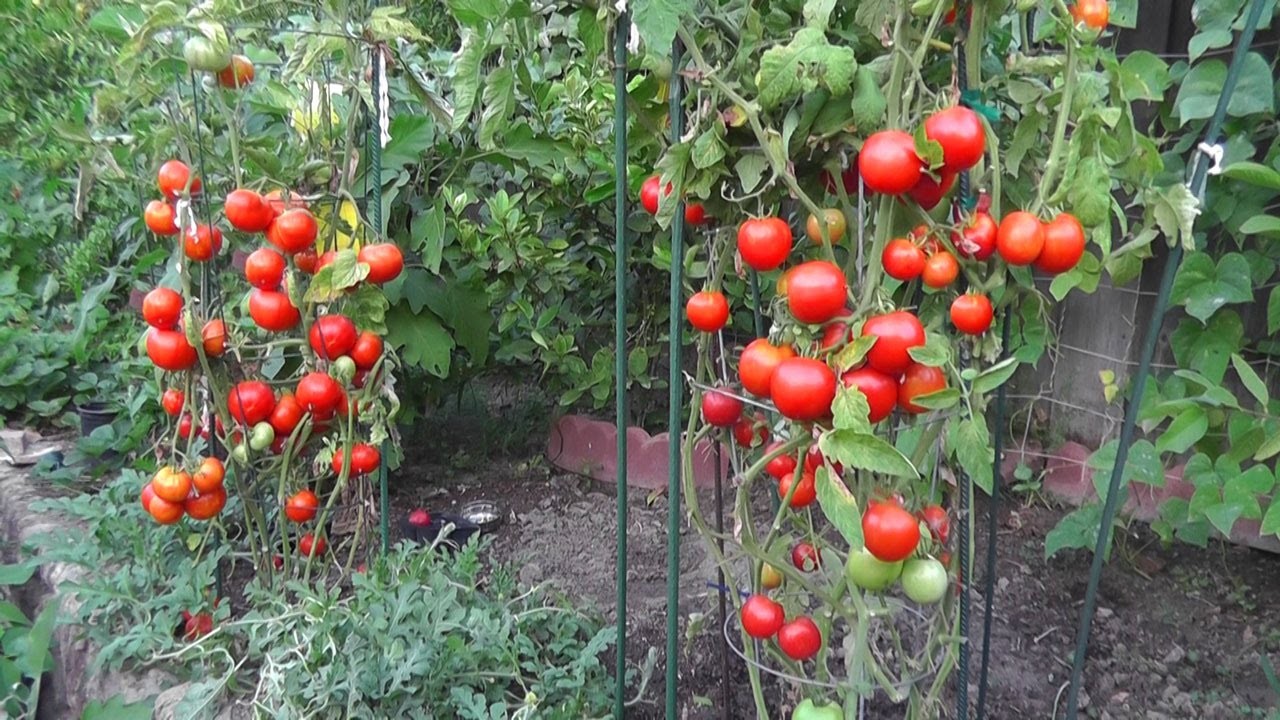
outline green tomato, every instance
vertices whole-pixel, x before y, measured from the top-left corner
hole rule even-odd
[[[561,187],[565,185],[567,181],[566,175],[562,172],[554,172],[550,179],[551,183],[554,187]]]
[[[910,7],[911,14],[918,17],[927,17],[932,15],[938,7],[939,0],[914,0]]]
[[[901,582],[905,594],[914,602],[924,605],[937,603],[945,596],[948,584],[946,569],[938,560],[931,558],[918,558],[907,561],[902,571]]]
[[[275,439],[275,432],[273,426],[267,422],[259,422],[252,428],[248,444],[250,448],[256,451],[261,451],[271,446]]]
[[[791,716],[791,720],[843,720],[845,714],[837,704],[816,705],[812,699],[806,699],[797,705]]]
[[[224,47],[220,49],[213,41],[206,37],[200,36],[193,36],[186,41],[183,50],[184,58],[189,66],[193,69],[208,72],[218,72],[231,65],[231,56],[229,51]]]
[[[1040,1],[1041,0],[1017,0],[1015,5],[1017,12],[1024,13],[1036,8]]]
[[[349,385],[354,377],[357,368],[352,358],[348,356],[340,356],[331,363],[329,371],[330,376],[343,385]]]
[[[246,445],[242,443],[234,446],[230,451],[230,457],[237,463],[243,465],[248,465],[249,461],[248,453],[248,449]]]
[[[871,591],[883,591],[892,585],[902,572],[903,568],[903,561],[887,562],[878,559],[864,548],[851,552],[845,567],[846,576],[849,582],[860,588]]]

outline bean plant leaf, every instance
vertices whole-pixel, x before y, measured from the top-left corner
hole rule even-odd
[[[1187,251],[1195,250],[1193,232],[1195,220],[1201,212],[1200,203],[1183,183],[1177,184],[1152,188],[1144,192],[1144,202],[1150,209],[1157,224],[1168,240],[1170,244],[1181,244]]]
[[[1245,388],[1250,392],[1259,403],[1261,407],[1266,408],[1270,401],[1269,391],[1265,382],[1239,353],[1231,355],[1231,363]]]
[[[1198,251],[1185,259],[1173,283],[1171,301],[1185,306],[1188,314],[1204,322],[1220,308],[1227,304],[1249,302],[1253,299],[1249,260],[1239,253],[1229,253],[1221,258],[1215,266],[1212,256]]]
[[[1197,62],[1184,78],[1174,103],[1174,109],[1180,121],[1184,125],[1194,120],[1206,119],[1212,116],[1225,86],[1227,67],[1223,61],[1214,59]],[[1275,96],[1269,63],[1257,52],[1250,52],[1244,60],[1239,80],[1227,106],[1228,116],[1240,117],[1261,113],[1274,113]],[[1225,36],[1230,42],[1230,33]]]
[[[1270,237],[1280,237],[1280,217],[1272,215],[1257,215],[1243,222],[1239,229],[1239,233],[1247,235],[1262,235]]]
[[[1216,529],[1224,536],[1229,537],[1236,520],[1242,515],[1243,509],[1241,505],[1237,503],[1222,502],[1206,509],[1204,515],[1212,525]]]
[[[1223,169],[1222,176],[1226,178],[1236,180],[1265,189],[1280,191],[1280,171],[1259,163],[1248,161],[1244,161],[1231,164]]]
[[[1192,369],[1202,373],[1212,385],[1220,383],[1225,375],[1230,356],[1240,350],[1243,344],[1244,328],[1240,316],[1232,310],[1224,310],[1214,314],[1204,326],[1196,322],[1184,320],[1173,333],[1170,344],[1179,367]]]
[[[25,584],[34,574],[37,568],[37,564],[30,562],[23,562],[25,563],[0,565],[0,586],[19,585]]]
[[[1183,453],[1202,438],[1208,430],[1208,416],[1204,409],[1199,406],[1191,406],[1185,410],[1174,419],[1156,441],[1155,448],[1160,453]]]
[[[761,55],[759,71],[756,80],[761,106],[767,110],[822,86],[836,95],[846,94],[850,90],[857,65],[853,49],[829,44],[822,30],[806,26],[797,31],[790,43],[769,48]]]
[[[1280,286],[1276,286],[1270,293],[1267,305],[1267,322],[1268,334],[1273,335],[1280,331]]]
[[[1064,516],[1053,529],[1045,535],[1045,560],[1049,559],[1060,551],[1066,549],[1092,549],[1096,546],[1103,508],[1097,503],[1089,503]],[[1109,553],[1111,543],[1109,542],[1104,555]]]
[[[864,542],[861,527],[861,514],[856,500],[840,477],[824,466],[817,469],[815,475],[816,495],[823,513],[842,536],[850,548],[860,548]]]
[[[1152,53],[1144,50],[1139,50],[1130,54],[1121,62],[1119,75],[1121,95],[1127,102],[1146,101],[1158,102],[1162,100],[1165,93],[1172,84],[1168,64]]]
[[[849,430],[836,430],[823,436],[820,441],[820,448],[825,456],[849,468],[854,468],[882,474],[913,478],[919,477],[917,470],[906,457],[892,445],[875,435]]]
[[[1280,499],[1273,498],[1261,523],[1260,532],[1261,535],[1280,535]]]

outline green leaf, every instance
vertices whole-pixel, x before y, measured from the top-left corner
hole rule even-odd
[[[1243,324],[1238,314],[1228,309],[1213,315],[1205,326],[1193,321],[1183,320],[1173,334],[1170,343],[1179,366],[1196,370],[1203,374],[1211,384],[1219,384],[1224,378],[1231,354],[1238,352],[1242,348],[1244,333]]]
[[[371,270],[367,264],[358,261],[356,251],[352,249],[345,249],[337,252],[335,259],[329,264],[318,270],[310,282],[305,298],[306,302],[332,302],[345,294],[345,290],[355,286],[365,279]]]
[[[721,162],[725,156],[725,144],[723,138],[725,131],[723,124],[716,122],[711,124],[694,142],[691,153],[691,158],[693,166],[698,169],[707,169]]]
[[[1205,253],[1196,252],[1184,260],[1173,283],[1171,301],[1185,306],[1188,314],[1204,322],[1220,308],[1229,303],[1252,302],[1253,294],[1248,260],[1240,253],[1230,253],[1222,257],[1215,266],[1212,257]]]
[[[1142,101],[1160,102],[1163,98],[1165,93],[1172,84],[1168,65],[1156,55],[1144,50],[1138,50],[1126,56],[1119,66],[1119,77],[1121,97],[1127,102]]]
[[[1009,357],[983,370],[974,380],[972,384],[973,393],[986,394],[996,389],[1008,381],[1018,368],[1019,364],[1017,357]]]
[[[943,389],[917,396],[911,400],[912,404],[931,410],[936,410],[948,408],[958,404],[961,398],[961,394],[959,390],[955,388],[943,388]]]
[[[452,102],[453,107],[452,126],[453,131],[461,130],[469,120],[480,90],[481,74],[481,66],[488,53],[488,41],[478,33],[469,30],[463,32],[460,47],[454,56],[451,69],[453,93]]]
[[[1102,514],[1101,504],[1090,503],[1075,510],[1063,517],[1054,528],[1045,535],[1045,560],[1049,559],[1063,549],[1092,549],[1096,546]],[[1108,542],[1108,552],[1111,547]]]
[[[501,18],[506,4],[503,0],[446,0],[450,12],[457,21],[463,25],[475,28],[480,28],[492,22]]]
[[[0,565],[0,586],[22,585],[29,581],[36,571],[37,563],[31,562],[25,562],[18,564],[12,564]]]
[[[1223,502],[1241,507],[1241,516],[1247,519],[1256,520],[1261,519],[1262,513],[1259,500],[1269,494],[1275,484],[1276,480],[1270,469],[1263,465],[1255,465],[1241,473],[1229,477],[1223,485]]]
[[[27,646],[25,656],[22,660],[24,671],[28,676],[38,678],[46,669],[47,664],[50,658],[49,647],[57,616],[59,606],[58,602],[46,602],[27,634]]]
[[[1091,156],[1081,159],[1068,191],[1067,200],[1078,220],[1088,229],[1110,222],[1111,196],[1111,177],[1107,166],[1100,158]]]
[[[979,415],[974,418],[954,419],[949,421],[945,443],[947,452],[952,455],[969,476],[972,482],[989,494],[993,486],[993,472],[994,452],[991,446],[990,436],[984,420]]]
[[[478,146],[485,150],[491,150],[496,148],[495,138],[508,128],[510,116],[515,104],[515,76],[510,66],[504,65],[490,72],[486,79],[482,99],[483,107],[477,139]]]
[[[1156,440],[1155,447],[1158,453],[1180,453],[1185,452],[1195,443],[1205,436],[1209,426],[1207,413],[1200,406],[1192,406],[1183,411]]]
[[[661,54],[670,52],[682,16],[689,14],[694,6],[692,0],[644,0],[635,4],[632,9],[633,15],[632,20],[644,44],[651,52]]]
[[[771,47],[762,54],[756,81],[761,106],[767,110],[821,87],[828,89],[834,95],[846,94],[850,90],[857,65],[853,48],[829,45],[822,30],[806,26],[797,31],[789,44]]]
[[[846,386],[842,383],[838,386],[836,396],[832,404],[833,424],[837,430],[850,430],[858,432],[869,432],[871,427],[869,421],[870,408],[866,397],[862,391],[855,387]]]
[[[81,715],[80,720],[150,720],[153,714],[154,698],[147,698],[131,703],[126,703],[120,695],[115,695],[105,701],[91,700],[87,703]]]
[[[1184,78],[1174,103],[1174,109],[1182,125],[1194,120],[1206,119],[1212,116],[1225,85],[1227,66],[1223,61],[1214,59],[1197,62]],[[1274,95],[1269,63],[1260,55],[1252,51],[1245,58],[1238,83],[1228,103],[1227,112],[1230,116],[1241,117],[1257,113],[1274,113]]]
[[[864,543],[861,527],[861,514],[856,500],[839,476],[833,473],[824,465],[817,470],[815,475],[816,495],[823,513],[851,548],[861,547]]]
[[[1270,503],[1267,511],[1263,518],[1260,529],[1260,535],[1280,535],[1280,499],[1274,497]]]
[[[762,154],[749,152],[741,155],[734,165],[734,170],[741,184],[744,193],[749,193],[755,190],[760,183],[769,165],[767,158]]]
[[[1206,519],[1224,536],[1229,537],[1232,528],[1242,512],[1242,508],[1239,504],[1223,502],[1208,508],[1204,512]]]
[[[805,24],[820,30],[825,30],[828,26],[831,14],[836,4],[836,0],[806,0],[803,9],[803,15]]]
[[[1264,235],[1270,237],[1280,237],[1280,217],[1272,215],[1258,215],[1248,219],[1240,225],[1239,232],[1246,235]]]
[[[1173,185],[1152,188],[1143,192],[1144,202],[1151,211],[1158,226],[1172,244],[1180,244],[1188,251],[1194,251],[1193,229],[1196,217],[1202,212],[1198,200],[1183,183],[1178,183]]]
[[[918,477],[918,472],[907,458],[894,447],[885,441],[873,435],[849,430],[838,430],[825,434],[820,441],[820,448],[825,456],[849,468],[865,470],[876,473],[912,478]]]
[[[843,371],[847,370],[862,362],[876,340],[876,336],[859,336],[848,343],[838,352],[833,360],[834,366]]]
[[[1268,334],[1274,335],[1280,331],[1280,286],[1276,286],[1270,293],[1267,305],[1267,322]]]
[[[909,356],[918,363],[932,367],[943,367],[950,361],[952,348],[948,340],[942,335],[931,333],[927,335],[925,345],[913,347],[908,350]]]
[[[1222,170],[1222,176],[1226,178],[1236,180],[1262,188],[1271,190],[1280,191],[1280,172],[1273,168],[1262,164],[1250,161],[1234,162]]]
[[[489,332],[494,318],[489,306],[487,296],[483,289],[471,287],[459,280],[446,281],[439,278],[431,278],[427,284],[425,295],[427,307],[447,325],[452,328],[454,341],[470,354],[474,366],[481,366],[489,355]]]
[[[393,41],[401,38],[416,41],[425,41],[430,39],[420,32],[412,22],[404,18],[405,8],[401,7],[383,6],[374,8],[370,13],[368,24],[370,38],[384,42]]]
[[[866,65],[858,67],[854,76],[851,106],[853,122],[856,128],[863,131],[881,127],[887,110],[887,101],[872,69]]]
[[[1263,408],[1266,408],[1270,401],[1269,392],[1266,384],[1256,372],[1240,354],[1232,354],[1231,359],[1232,365],[1246,389],[1250,392]]]
[[[1280,453],[1280,432],[1269,437],[1265,443],[1253,454],[1253,460],[1260,462],[1265,461],[1275,456]]]
[[[399,349],[401,358],[407,365],[419,368],[437,377],[444,378],[448,376],[454,340],[438,319],[431,312],[412,313],[407,305],[396,305],[388,313],[388,326],[387,341],[390,345]]]

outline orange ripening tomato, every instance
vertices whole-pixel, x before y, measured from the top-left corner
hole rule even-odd
[[[1071,8],[1071,13],[1075,21],[1095,30],[1101,30],[1108,25],[1110,14],[1108,0],[1078,0]]]
[[[177,234],[179,230],[176,224],[176,212],[173,206],[164,200],[154,200],[149,202],[144,211],[144,222],[150,230],[158,235],[169,236]]]
[[[217,318],[208,321],[202,329],[202,342],[205,353],[210,357],[220,357],[226,350],[226,330],[224,320]]]
[[[253,82],[255,75],[255,68],[251,61],[243,55],[233,55],[231,64],[216,74],[220,86],[233,89],[245,87]]]
[[[212,492],[223,487],[225,475],[225,467],[222,461],[214,457],[208,457],[203,460],[200,466],[192,476],[192,483],[198,493],[202,494]]]

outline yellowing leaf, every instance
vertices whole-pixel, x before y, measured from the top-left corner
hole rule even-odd
[[[333,224],[333,210],[321,211],[316,214],[318,230],[317,239],[317,251],[321,252],[334,246],[329,244],[329,236],[333,236],[337,249],[341,250],[349,248],[359,250],[363,242],[364,230],[359,221],[358,211],[354,203],[344,199],[338,208],[338,221]]]

